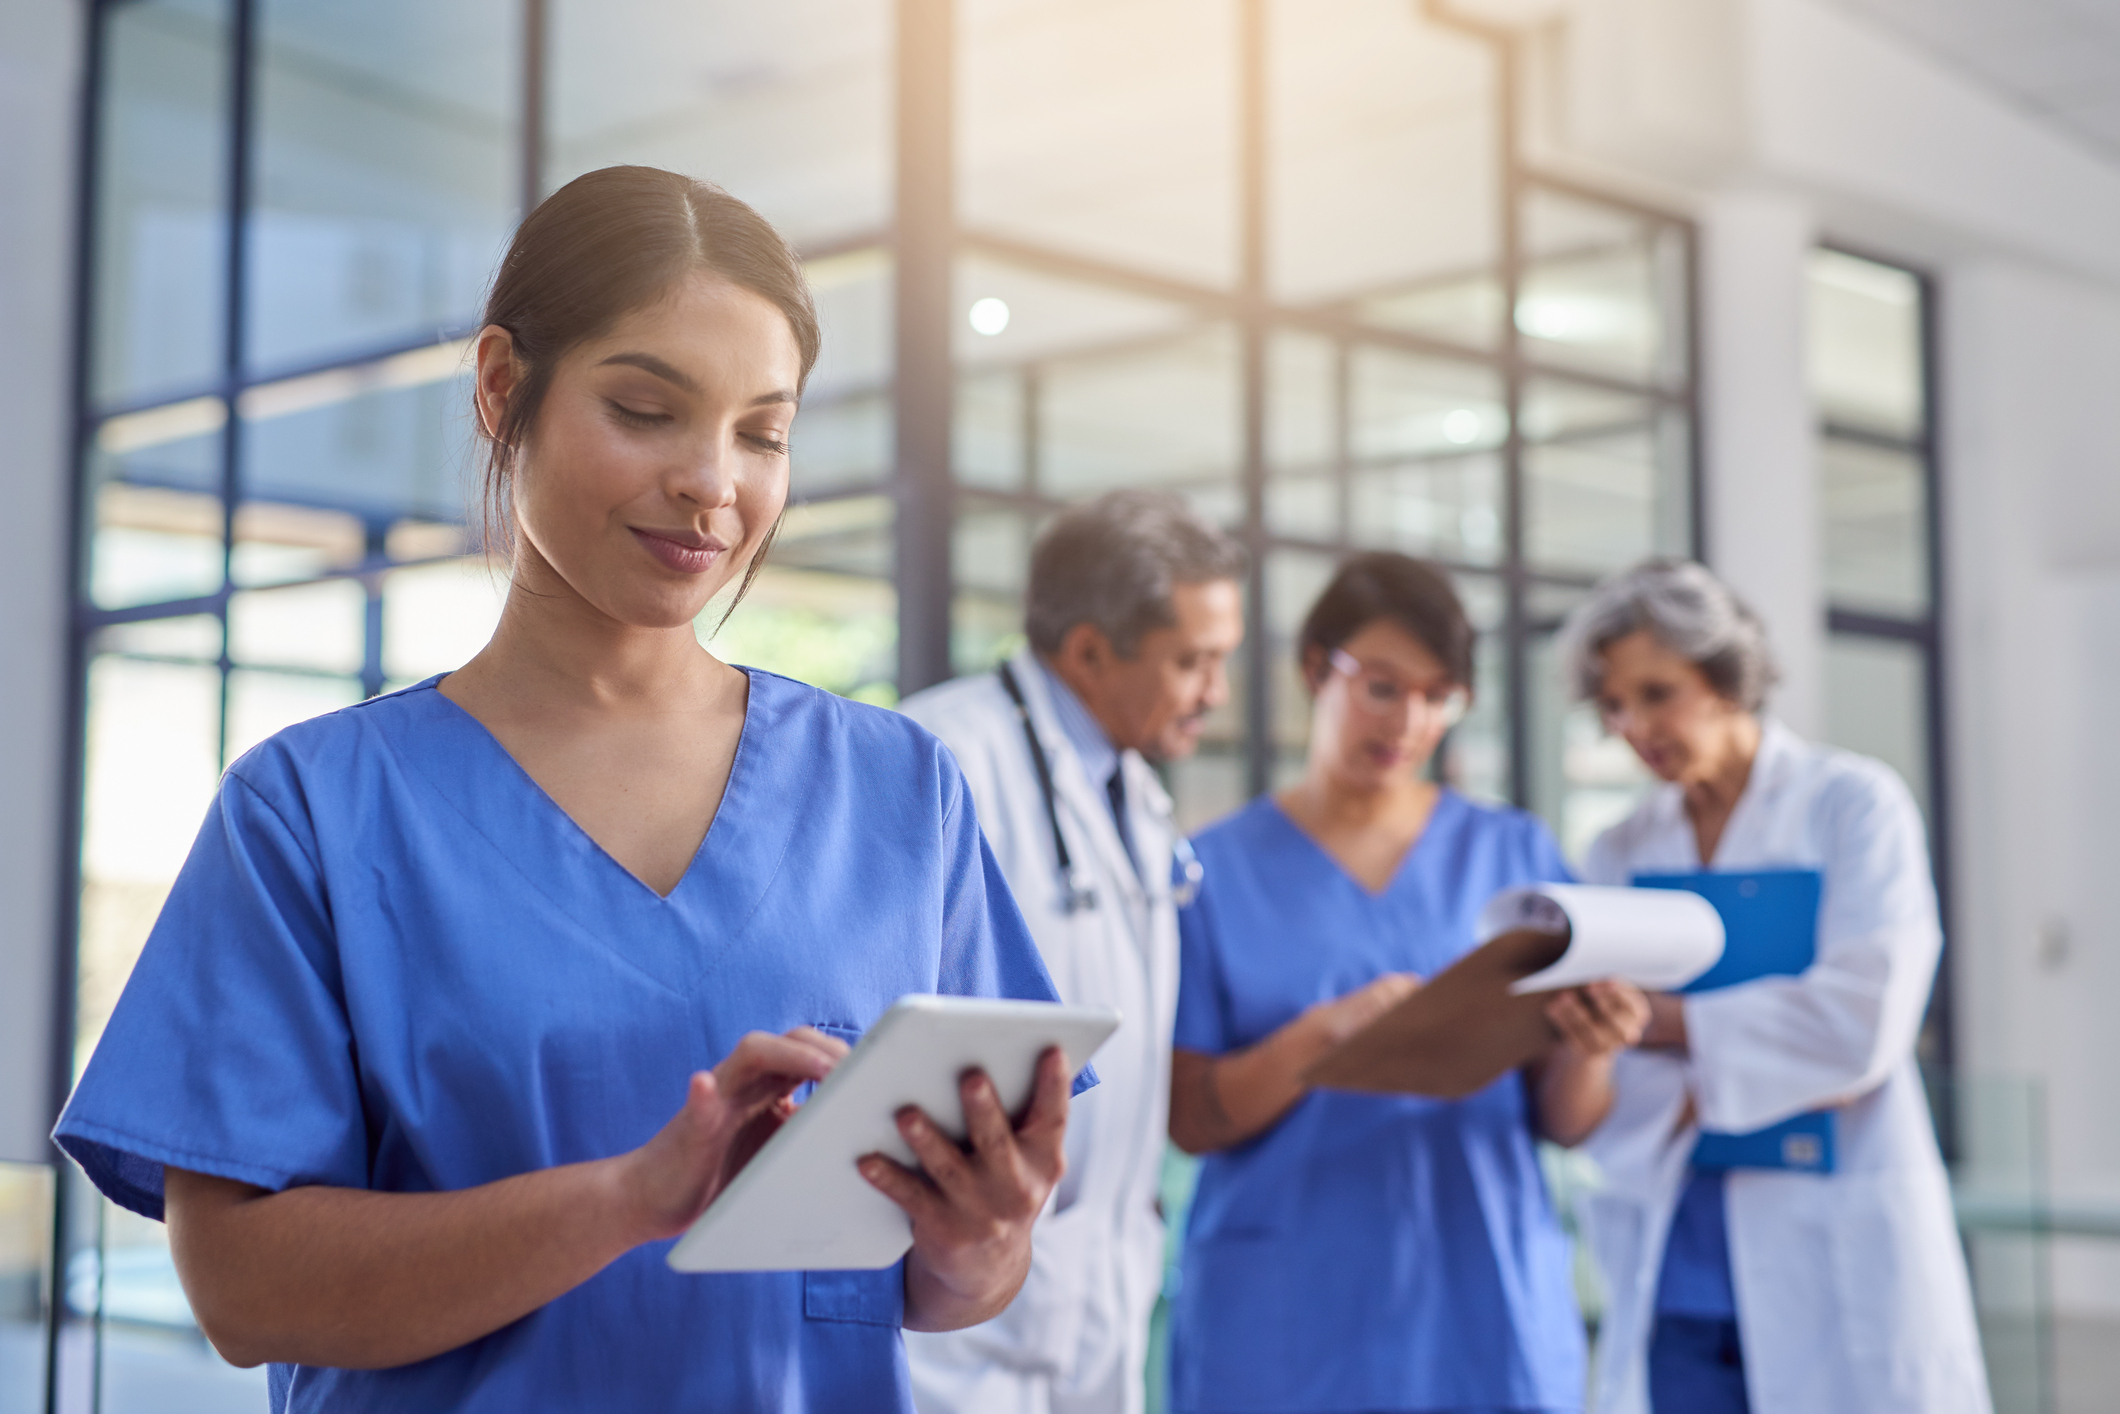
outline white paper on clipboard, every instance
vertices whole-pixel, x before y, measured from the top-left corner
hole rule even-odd
[[[1511,985],[1516,994],[1558,990],[1608,978],[1619,978],[1651,990],[1673,990],[1701,975],[1721,957],[1725,939],[1723,923],[1713,905],[1699,895],[1680,890],[1548,884],[1502,891],[1483,910],[1479,930],[1482,940],[1513,930],[1524,929],[1568,935],[1569,947],[1555,963]]]
[[[903,1211],[867,1182],[854,1166],[863,1155],[880,1152],[912,1167],[918,1164],[896,1129],[895,1116],[906,1104],[917,1105],[948,1132],[964,1135],[958,1080],[967,1069],[983,1069],[994,1082],[1005,1110],[1016,1114],[1030,1097],[1037,1059],[1052,1045],[1062,1047],[1072,1071],[1079,1071],[1120,1022],[1116,1011],[1014,1000],[919,995],[895,1003],[674,1246],[666,1259],[676,1271],[699,1272],[878,1269],[895,1263],[911,1246],[911,1226]]]

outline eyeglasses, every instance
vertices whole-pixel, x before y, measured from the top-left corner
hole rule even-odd
[[[1366,666],[1344,650],[1332,650],[1329,660],[1333,669],[1350,679],[1349,699],[1356,708],[1377,716],[1391,715],[1416,704],[1422,713],[1439,717],[1445,729],[1458,725],[1465,715],[1470,701],[1465,689],[1446,682],[1424,688],[1409,684],[1385,669]]]

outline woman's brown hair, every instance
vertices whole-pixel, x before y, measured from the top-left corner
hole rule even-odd
[[[1394,552],[1356,553],[1345,560],[1306,617],[1297,642],[1298,666],[1308,677],[1313,667],[1311,653],[1328,656],[1372,622],[1389,621],[1409,633],[1435,656],[1453,685],[1473,690],[1475,632],[1446,573],[1431,564]]]
[[[521,372],[495,428],[486,430],[480,516],[487,546],[512,554],[514,523],[509,492],[520,446],[534,426],[557,364],[572,349],[603,334],[623,316],[655,303],[692,272],[708,272],[771,301],[786,317],[800,353],[803,382],[817,360],[821,338],[815,309],[799,260],[778,233],[750,206],[710,183],[649,166],[615,166],[583,174],[547,197],[518,227],[488,294],[481,323],[508,331]],[[761,567],[773,537],[770,532],[746,571],[739,600]]]

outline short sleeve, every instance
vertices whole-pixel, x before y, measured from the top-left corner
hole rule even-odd
[[[939,990],[945,994],[1059,1002],[1060,998],[992,851],[978,825],[973,800],[955,763],[945,755],[942,761],[948,803],[943,821],[944,893]],[[1093,1068],[1086,1064],[1074,1079],[1073,1093],[1079,1095],[1099,1082]]]
[[[305,1185],[366,1186],[369,1176],[367,1138],[327,899],[311,847],[297,827],[242,777],[231,771],[223,785],[53,1137],[104,1193],[127,1210],[162,1218],[165,1165],[206,1173],[276,1190]]]
[[[1217,1056],[1230,1049],[1230,1028],[1217,947],[1214,895],[1210,881],[1179,914],[1180,976],[1173,1043],[1177,1048]]]

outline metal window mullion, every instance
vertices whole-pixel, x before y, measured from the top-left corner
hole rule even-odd
[[[1019,393],[1021,404],[1019,409],[1021,445],[1020,454],[1020,491],[1032,497],[1040,496],[1044,470],[1043,462],[1045,380],[1043,363],[1034,361],[1024,365],[1020,371]]]
[[[894,574],[898,595],[898,688],[906,695],[951,677],[953,367],[951,345],[952,274],[955,250],[954,153],[955,17],[953,0],[896,0],[895,210],[894,215]]]
[[[1516,314],[1523,284],[1522,211],[1527,185],[1522,167],[1519,104],[1521,49],[1514,37],[1495,38],[1497,131],[1502,180],[1500,227],[1502,294],[1501,346],[1506,433],[1503,448],[1504,544],[1503,567],[1506,744],[1512,802],[1527,808],[1530,804],[1529,643],[1525,544],[1526,512],[1525,441],[1521,425],[1526,371]]]
[[[107,73],[105,30],[109,11],[103,4],[81,6],[85,77],[78,97],[72,328],[70,483],[69,612],[58,824],[59,830],[47,1062],[47,1117],[55,1123],[71,1090],[79,992],[79,934],[85,812],[87,683],[89,632],[81,618],[89,597],[93,504],[87,488],[92,434],[88,412],[92,397],[93,317],[103,126],[100,106]],[[81,1214],[71,1195],[82,1192],[82,1183],[53,1147],[51,1259],[45,1295],[43,1410],[55,1414],[63,1407],[62,1336],[68,1319],[67,1276]],[[91,1409],[98,1403],[91,1378]],[[100,1218],[100,1203],[88,1203]]]
[[[1703,348],[1702,329],[1702,282],[1698,227],[1689,221],[1681,225],[1682,253],[1687,266],[1681,292],[1685,300],[1686,336],[1685,413],[1688,419],[1689,557],[1704,564],[1708,562],[1708,548],[1705,457],[1706,442],[1699,402]]]
[[[546,120],[546,75],[549,29],[549,9],[547,0],[522,0],[522,66],[520,78],[519,197],[522,215],[526,218],[542,199],[547,143]]]
[[[259,0],[232,0],[227,212],[227,258],[224,315],[224,369],[228,415],[222,429],[220,490],[223,504],[223,591],[217,611],[222,627],[222,646],[218,660],[219,692],[217,759],[224,770],[228,763],[230,689],[233,661],[230,649],[230,603],[233,597],[237,518],[243,483],[241,402],[234,390],[240,386],[247,358],[249,215],[252,202],[258,14]]]
[[[1249,794],[1258,796],[1270,788],[1272,776],[1272,726],[1270,617],[1267,602],[1265,499],[1268,302],[1267,281],[1268,145],[1267,0],[1237,0],[1239,209],[1238,214],[1239,270],[1238,303],[1242,419],[1240,472],[1244,509],[1243,537],[1249,551],[1247,607],[1249,649],[1244,658],[1246,779]]]
[[[1952,933],[1955,896],[1950,828],[1950,778],[1947,733],[1948,714],[1943,577],[1943,519],[1941,461],[1936,406],[1940,390],[1937,288],[1934,279],[1917,271],[1923,418],[1919,457],[1924,477],[1928,604],[1924,686],[1931,818],[1931,865],[1947,950]],[[1946,1075],[1956,1075],[1956,994],[1948,954],[1938,969],[1932,1000],[1938,1067]],[[1942,1117],[1940,1137],[1948,1157],[1956,1158],[1959,1140],[1954,1111]]]
[[[1331,458],[1333,463],[1333,479],[1337,501],[1336,534],[1344,552],[1352,546],[1355,496],[1354,475],[1355,460],[1353,431],[1352,348],[1345,340],[1336,340],[1333,345]]]

